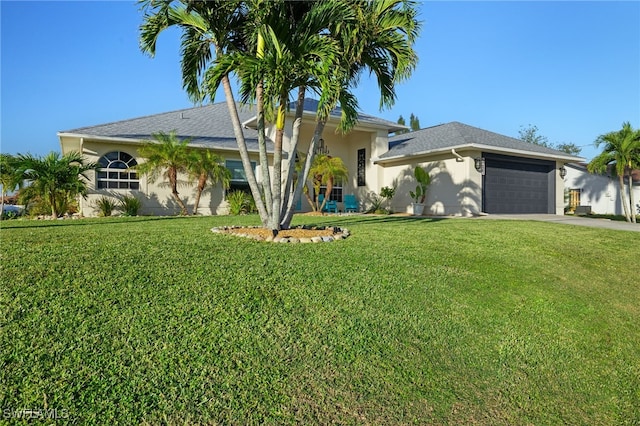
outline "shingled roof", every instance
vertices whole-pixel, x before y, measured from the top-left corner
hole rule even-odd
[[[389,150],[380,156],[378,161],[397,159],[420,155],[436,154],[455,149],[469,148],[516,154],[526,154],[532,156],[548,158],[554,158],[570,162],[583,161],[584,159],[561,151],[525,142],[519,139],[506,136],[457,122],[451,122],[396,136],[389,139]]]
[[[191,138],[191,145],[220,149],[231,150],[238,149],[226,102],[212,104],[103,124],[58,132],[59,136],[71,135],[98,138],[113,138],[122,140],[141,141],[152,139],[152,134],[160,131],[168,133],[175,130],[177,135],[180,139]],[[238,104],[238,109],[241,123],[247,125],[243,130],[249,151],[257,151],[257,132],[252,125],[255,121],[255,110],[249,106]],[[360,113],[358,117],[358,122],[372,126],[385,129],[391,132],[403,129],[406,127],[375,117]],[[305,99],[304,110],[306,114],[315,114],[319,102],[312,99]],[[335,119],[339,119],[342,111],[337,107],[330,115]],[[273,151],[273,144],[267,140],[267,147],[268,151]]]
[[[191,138],[192,145],[223,149],[237,149],[236,141],[226,103],[216,103],[207,105],[152,115],[93,126],[85,127],[59,132],[59,136],[71,134],[86,137],[128,139],[135,141],[152,140],[152,134],[161,131],[167,133],[174,130],[180,139]],[[257,132],[252,129],[243,129],[249,150],[257,150]],[[256,114],[247,107],[243,107],[239,105],[238,109],[241,122],[248,120]]]

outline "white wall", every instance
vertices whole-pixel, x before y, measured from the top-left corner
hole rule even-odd
[[[585,167],[578,165],[569,164],[564,167],[567,169],[567,174],[564,179],[564,185],[567,190],[574,189],[581,189],[581,195],[580,204],[584,206],[590,205],[593,212],[599,214],[610,214],[623,215],[624,212],[620,196],[619,184],[617,178],[612,178],[606,175],[592,174],[587,171]],[[635,209],[633,213],[638,214],[638,204],[640,204],[640,185],[636,184],[634,186]],[[627,201],[628,203],[628,186],[626,186]]]
[[[89,172],[89,193],[86,199],[80,198],[80,214],[90,217],[98,215],[99,210],[95,208],[95,201],[104,196],[111,197],[115,200],[121,195],[133,195],[142,200],[142,207],[138,214],[159,216],[168,215],[176,215],[180,213],[180,208],[173,196],[165,178],[161,176],[153,183],[145,176],[139,176],[140,190],[110,189],[96,189],[96,177],[95,172]],[[123,151],[134,157],[138,163],[145,161],[138,155],[138,145],[130,144],[99,141],[85,141],[81,142],[83,155],[91,162],[97,162],[102,155],[114,151]],[[222,185],[218,184],[214,187],[208,186],[202,194],[199,205],[198,213],[203,215],[226,214],[229,208],[224,198],[224,193]],[[189,184],[186,176],[181,174],[178,178],[183,185],[178,185],[178,191],[190,214],[193,210],[196,192],[195,183]],[[67,138],[62,141],[63,153],[77,148],[77,140]],[[226,155],[222,153],[223,159],[239,159],[238,154]],[[259,169],[257,173],[259,179]]]
[[[412,200],[409,191],[415,191],[417,183],[414,176],[414,168],[418,165],[426,169],[431,177],[431,183],[427,191],[427,196],[425,202],[425,214],[436,215],[468,216],[480,213],[482,202],[482,175],[475,170],[472,152],[468,152],[463,155],[464,161],[458,161],[449,154],[433,157],[427,162],[423,161],[407,164],[392,165],[384,167],[384,186],[396,185],[397,191],[392,201],[392,209],[396,212],[405,212],[410,213]]]

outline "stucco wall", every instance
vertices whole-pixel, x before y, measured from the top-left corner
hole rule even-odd
[[[180,207],[172,195],[167,182],[163,177],[159,177],[156,182],[150,182],[146,175],[139,176],[140,190],[112,189],[96,189],[96,172],[92,172],[87,175],[90,179],[88,197],[80,200],[80,211],[85,216],[96,216],[98,211],[95,207],[95,201],[103,196],[117,198],[124,195],[133,195],[142,200],[142,207],[138,214],[160,216],[180,214]],[[145,161],[139,156],[138,145],[131,144],[83,140],[82,144],[84,156],[90,161],[95,162],[108,152],[119,151],[125,152],[134,157],[139,164]],[[208,186],[202,194],[199,203],[198,213],[203,215],[224,214],[228,213],[228,206],[224,198],[224,190],[218,183],[215,187]],[[194,183],[189,183],[186,175],[181,174],[178,176],[179,182],[178,191],[190,214],[193,212],[196,192]],[[70,140],[62,140],[63,150],[67,151],[76,146],[77,141]],[[227,160],[239,160],[239,154],[220,153]],[[259,170],[257,170],[257,178],[260,179]],[[257,161],[257,157],[252,159]]]
[[[590,205],[593,212],[599,214],[609,214],[624,215],[621,199],[618,180],[605,175],[593,174],[587,172],[582,166],[566,165],[567,174],[564,180],[565,189],[581,189],[581,205],[586,206]],[[636,184],[634,187],[634,195],[636,206],[635,213],[638,214],[638,205],[640,205],[640,185]],[[627,196],[628,203],[628,186],[626,186]]]
[[[467,152],[463,157],[463,161],[458,161],[451,155],[447,154],[430,158],[430,161],[416,162],[410,164],[394,165],[384,167],[384,186],[396,186],[397,190],[392,202],[392,209],[396,212],[404,212],[411,213],[411,205],[412,201],[409,192],[415,191],[416,183],[414,175],[414,168],[418,165],[426,169],[432,177],[425,202],[425,214],[432,215],[448,215],[465,216],[477,214],[481,211],[482,195],[482,175],[475,170],[473,160],[473,153]]]
[[[327,125],[324,130],[322,136],[326,147],[329,151],[329,155],[341,158],[348,170],[348,177],[343,183],[343,194],[355,194],[363,210],[365,204],[365,199],[373,188],[377,188],[379,167],[374,165],[369,159],[379,138],[375,131],[353,130],[347,134],[337,131],[335,126]],[[306,154],[315,128],[315,123],[304,122],[300,131],[298,151]],[[365,173],[366,179],[366,186],[357,187],[357,150],[365,148],[367,160]],[[292,119],[285,132],[284,149],[288,150],[291,131]],[[306,212],[312,209],[303,195],[301,205],[301,211]],[[338,203],[339,210],[344,211],[343,203]],[[385,144],[388,139],[386,132],[382,132],[384,137]]]

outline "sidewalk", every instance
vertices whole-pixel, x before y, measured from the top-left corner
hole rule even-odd
[[[505,220],[526,220],[561,223],[572,225],[582,226],[625,231],[640,232],[640,223],[636,224],[619,221],[614,221],[607,219],[599,219],[576,216],[564,215],[564,216],[548,214],[490,214],[476,217],[477,219],[484,220],[490,220],[494,219]]]

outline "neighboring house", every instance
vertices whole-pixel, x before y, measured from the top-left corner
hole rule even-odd
[[[565,153],[455,122],[392,137],[388,136],[407,127],[361,113],[356,127],[346,135],[337,131],[341,113],[338,109],[330,116],[320,144],[330,155],[342,158],[349,171],[349,179],[337,183],[331,195],[342,209],[342,194],[355,194],[363,211],[372,192],[379,193],[382,187],[395,185],[399,188],[391,204],[395,212],[409,212],[411,200],[408,193],[415,188],[414,167],[419,164],[430,172],[432,179],[426,202],[428,215],[472,215],[482,213],[541,213],[564,214],[564,186],[558,170],[565,164],[584,160]],[[169,215],[179,213],[179,208],[173,200],[168,187],[160,181],[153,184],[129,169],[143,160],[138,154],[138,148],[156,132],[175,130],[179,138],[191,138],[192,147],[212,150],[223,156],[232,172],[232,189],[248,189],[225,102],[94,126],[59,132],[62,152],[79,151],[101,165],[90,182],[91,192],[87,200],[81,200],[81,213],[87,216],[95,215],[94,200],[102,195],[132,193],[143,200],[142,214]],[[243,106],[239,111],[257,179],[261,179],[259,168],[255,167],[258,157],[255,113]],[[218,186],[203,193],[198,214],[223,214],[228,211],[222,188]],[[305,153],[315,127],[316,101],[307,99],[300,134],[300,151]],[[195,185],[179,187],[179,192],[191,210]],[[284,149],[286,153],[292,129],[291,119],[285,131]],[[308,204],[304,199],[298,205],[298,211],[310,211]],[[270,126],[266,137],[273,138],[275,131]],[[274,145],[269,140],[268,149],[270,156]]]
[[[567,172],[564,182],[567,194],[567,200],[566,204],[572,208],[580,206],[597,214],[608,214],[623,215],[624,212],[620,195],[619,181],[617,176],[613,177],[607,174],[593,174],[588,172],[585,164],[571,164],[566,166]],[[635,214],[640,214],[640,170],[635,170],[633,176],[634,200],[636,205],[634,211]],[[628,192],[628,186],[625,186],[626,194],[627,203],[629,201]]]

